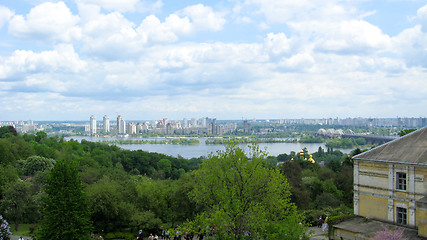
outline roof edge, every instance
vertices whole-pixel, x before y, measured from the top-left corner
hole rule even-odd
[[[366,159],[357,157],[377,149],[378,148],[385,146],[392,143],[396,141],[400,141],[400,140],[418,132],[424,129],[425,128],[427,128],[427,126],[425,126],[419,129],[401,137],[380,145],[365,152],[363,152],[359,154],[352,157],[352,159],[363,160],[368,160]],[[386,160],[371,160],[373,161],[377,161],[386,162]]]
[[[427,163],[416,163],[400,162],[387,160],[383,160],[371,159],[362,158],[356,159],[354,158],[353,160],[361,161],[372,162],[386,163],[393,164],[411,165],[418,166],[423,166],[427,167]]]

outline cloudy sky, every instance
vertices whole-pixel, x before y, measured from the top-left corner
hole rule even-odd
[[[72,1],[16,0],[2,0],[0,4],[0,120],[87,120],[93,114],[100,120],[104,114],[113,119],[120,113],[125,119],[142,120],[166,118],[173,119],[211,117],[219,119],[261,119],[351,117],[427,117],[427,2],[423,0],[227,0],[210,1],[142,0],[76,0]]]

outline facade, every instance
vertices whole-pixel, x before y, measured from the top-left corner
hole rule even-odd
[[[97,131],[97,127],[96,118],[93,114],[90,118],[90,125],[89,130],[91,135],[96,135]]]
[[[104,133],[109,133],[110,131],[110,121],[108,116],[106,115],[104,115],[103,120],[103,129]]]
[[[120,134],[125,134],[126,132],[126,124],[124,119],[119,115],[117,118],[117,133]]]
[[[412,228],[418,229],[418,235],[422,237],[427,237],[427,185],[426,181],[427,173],[427,127],[426,127],[354,157],[354,214],[365,217]]]
[[[127,133],[130,134],[136,134],[137,132],[137,125],[135,123],[131,122],[132,123],[128,123],[127,126]]]

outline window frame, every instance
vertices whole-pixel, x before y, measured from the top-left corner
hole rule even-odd
[[[400,172],[396,172],[396,179],[395,183],[396,183],[395,189],[398,190],[403,191],[407,191],[408,182],[407,178],[407,174],[408,173],[399,171]]]
[[[407,225],[408,223],[408,209],[403,207],[396,207],[396,223],[402,225]]]

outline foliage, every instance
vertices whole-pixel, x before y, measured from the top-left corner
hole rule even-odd
[[[185,138],[172,138],[174,139],[164,140],[156,140],[158,139],[152,140],[137,140],[127,139],[111,140],[107,140],[101,141],[104,143],[111,144],[200,144],[200,140],[193,138],[189,139]]]
[[[403,228],[390,229],[386,226],[382,225],[383,230],[376,233],[375,237],[370,238],[370,240],[381,240],[385,239],[390,240],[404,240],[407,238],[403,238],[404,231]]]
[[[35,175],[36,172],[49,170],[53,167],[54,161],[51,159],[39,156],[32,156],[27,158],[23,165],[23,171],[24,175],[30,176]]]
[[[416,128],[412,128],[410,129],[405,129],[398,132],[398,135],[402,137],[403,136],[408,134],[417,130]]]
[[[299,142],[304,143],[321,143],[325,142],[325,139],[324,138],[320,136],[315,137],[311,135],[309,136],[302,136],[299,141]]]
[[[7,138],[12,136],[16,136],[18,135],[16,129],[12,126],[3,126],[1,127],[0,128],[0,138]]]
[[[286,178],[291,187],[290,191],[292,192],[291,198],[292,202],[296,204],[299,209],[308,209],[310,201],[310,194],[306,191],[305,186],[302,181],[302,169],[300,165],[295,161],[287,161],[281,166],[280,171]]]
[[[43,199],[43,205],[42,209],[43,217],[37,237],[44,240],[55,239],[90,239],[91,226],[88,208],[84,191],[84,186],[78,171],[78,166],[75,162],[63,160],[57,162],[50,172],[45,189],[46,195]]]
[[[290,194],[289,185],[284,177],[277,170],[265,168],[265,155],[255,144],[250,149],[249,156],[234,144],[226,145],[226,151],[219,151],[205,160],[199,169],[195,171],[195,179],[196,183],[191,194],[196,202],[205,207],[205,211],[196,218],[196,224],[201,228],[214,225],[217,237],[223,239],[243,239],[249,232],[253,240],[267,237],[268,230],[284,225],[295,227],[295,222],[277,223],[285,217],[297,217],[294,205],[290,203]]]
[[[10,227],[7,221],[0,215],[0,239],[3,240],[9,240],[12,233],[10,231]]]
[[[352,138],[334,138],[326,141],[326,145],[327,147],[338,148],[351,148],[357,146],[362,146],[366,144],[366,140],[363,138],[356,138],[358,139]]]
[[[1,208],[8,219],[13,220],[15,227],[14,231],[18,231],[19,223],[23,222],[28,219],[34,216],[34,212],[37,207],[35,202],[33,198],[30,193],[31,184],[26,182],[20,181],[14,181],[8,185],[0,202],[1,204]]]

